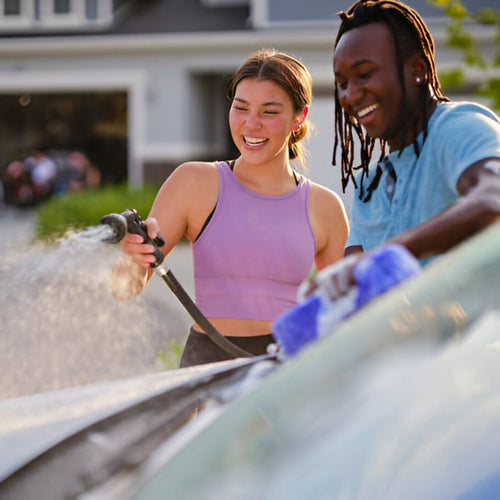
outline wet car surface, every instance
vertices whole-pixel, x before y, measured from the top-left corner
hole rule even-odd
[[[0,436],[1,475],[0,492],[13,498],[42,498],[43,488],[50,488],[51,498],[159,499],[164,498],[242,499],[367,498],[399,499],[426,498],[498,498],[500,490],[500,362],[500,224],[495,225],[428,266],[420,276],[373,301],[323,339],[307,347],[297,356],[282,362],[269,357],[210,365],[198,370],[179,371],[93,387],[74,388],[53,395],[52,409],[67,407],[66,417],[50,421],[51,410],[42,424],[30,420],[37,402],[29,397],[0,402],[0,419],[12,422],[25,412],[24,424],[16,428],[7,426]],[[47,441],[13,465],[8,451],[45,434]],[[113,393],[117,399],[88,420],[94,400],[113,401]],[[49,444],[50,426],[62,427],[64,421],[68,430]],[[74,401],[81,415],[71,415]]]

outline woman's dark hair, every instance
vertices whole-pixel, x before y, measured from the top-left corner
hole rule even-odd
[[[282,87],[291,98],[295,111],[299,112],[312,103],[312,79],[309,72],[302,62],[292,56],[279,52],[274,49],[261,49],[253,54],[238,69],[233,76],[228,86],[227,95],[231,102],[234,98],[237,86],[243,78],[252,77],[273,81]],[[303,161],[304,148],[300,142],[307,134],[311,126],[310,121],[306,120],[291,134],[288,145],[289,158]]]
[[[341,23],[335,42],[336,48],[343,34],[352,29],[377,22],[387,25],[394,42],[398,75],[403,94],[400,118],[402,129],[401,150],[404,146],[410,126],[415,137],[414,146],[417,157],[420,153],[416,137],[417,116],[413,122],[408,122],[406,104],[406,88],[404,76],[404,65],[408,58],[419,53],[426,61],[426,73],[420,96],[421,123],[423,123],[424,141],[427,135],[428,105],[432,98],[442,102],[450,100],[442,94],[434,60],[435,50],[434,40],[426,24],[416,11],[398,0],[358,0],[345,12],[338,13]],[[337,86],[335,89],[335,137],[332,164],[336,166],[336,156],[339,143],[341,147],[342,186],[344,191],[351,178],[356,188],[355,171],[362,169],[359,198],[363,199],[364,193],[363,182],[368,173],[368,168],[376,141],[363,131],[357,120],[344,112],[339,102]],[[378,185],[382,171],[379,166],[374,178],[368,187],[364,202],[369,201],[372,192]],[[356,135],[360,142],[360,165],[354,167],[354,139]],[[385,155],[385,141],[380,138],[381,158]]]

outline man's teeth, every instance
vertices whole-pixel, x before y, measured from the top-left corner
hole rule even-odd
[[[379,107],[379,104],[377,103],[374,104],[365,108],[359,112],[358,113],[358,117],[361,118],[362,118],[371,112]]]
[[[266,140],[265,138],[244,137],[245,142],[250,145],[259,145],[267,141]]]

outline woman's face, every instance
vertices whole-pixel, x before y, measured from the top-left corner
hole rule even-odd
[[[229,122],[233,141],[239,150],[244,160],[250,163],[264,163],[277,157],[288,158],[288,143],[290,135],[301,114],[295,112],[291,98],[283,88],[272,80],[259,79],[255,77],[246,77],[238,83],[229,114]]]
[[[353,116],[365,129],[372,138],[386,139],[391,150],[399,149],[401,145],[402,123],[401,125],[402,90],[398,75],[395,48],[389,29],[384,23],[373,23],[347,31],[341,36],[336,48],[334,58],[334,74],[340,104],[346,113]],[[417,106],[418,89],[409,63],[405,63],[405,76],[407,91],[407,102],[408,118],[413,117]],[[406,145],[414,141],[408,130]]]

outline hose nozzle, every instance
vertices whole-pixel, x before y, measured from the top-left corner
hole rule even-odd
[[[159,235],[153,239],[149,237],[146,226],[141,218],[135,209],[128,209],[120,214],[112,213],[104,216],[100,219],[99,224],[108,224],[113,230],[113,235],[103,240],[108,243],[118,243],[125,235],[127,231],[142,236],[145,244],[153,245],[155,249],[153,254],[157,260],[150,266],[153,268],[159,266],[163,261],[164,256],[159,247],[164,246],[164,239]]]
[[[103,240],[104,242],[114,244],[119,242],[124,236],[127,230],[127,222],[124,216],[116,213],[111,213],[102,217],[99,222],[100,225],[107,225],[111,227],[113,231],[112,235],[108,237]]]

